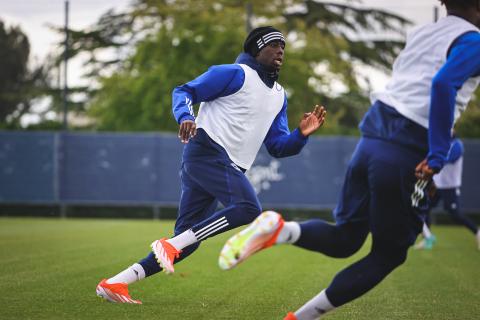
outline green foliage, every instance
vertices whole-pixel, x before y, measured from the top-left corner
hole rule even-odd
[[[23,87],[27,74],[27,65],[30,47],[28,40],[24,33],[18,28],[5,29],[3,22],[0,21],[0,70],[3,70],[0,74],[0,122],[5,123],[8,115],[12,114],[16,110],[21,101],[20,93]]]
[[[159,6],[154,8],[169,17],[175,17],[181,21],[176,28],[163,27],[136,44],[135,52],[119,71],[110,76],[101,78],[101,84],[102,88],[95,97],[91,109],[91,113],[98,121],[99,129],[136,131],[141,130],[177,130],[177,125],[171,113],[171,92],[173,87],[193,78],[206,71],[207,67],[213,64],[231,63],[241,48],[243,32],[237,28],[225,29],[213,21],[237,21],[237,25],[242,23],[241,17],[237,16],[236,12],[227,9],[221,10],[216,10],[208,6],[204,8],[195,6],[185,13],[182,6],[168,7]],[[198,19],[202,19],[202,24],[192,24],[197,20],[187,17],[193,12],[200,12]]]
[[[176,131],[178,127],[171,113],[171,93],[174,87],[193,79],[215,64],[232,63],[241,51],[245,35],[246,8],[249,0],[135,0],[125,12],[108,11],[90,28],[83,30],[70,30],[70,45],[68,56],[72,58],[80,54],[88,57],[84,67],[84,76],[91,80],[88,87],[70,89],[74,96],[82,98],[69,102],[69,109],[80,114],[86,110],[96,124],[83,128],[114,131]],[[364,74],[359,74],[359,66],[369,66],[388,72],[403,43],[405,26],[409,24],[408,20],[383,10],[374,10],[360,6],[355,1],[335,2],[304,0],[260,0],[253,3],[253,26],[272,24],[282,30],[288,37],[285,63],[282,69],[279,82],[286,88],[289,98],[289,121],[292,128],[296,126],[303,113],[311,110],[316,103],[326,105],[328,112],[328,119],[324,127],[318,134],[358,134],[357,125],[370,104],[367,97],[371,89]],[[480,114],[478,102],[473,102],[459,123],[458,132],[465,137],[478,137]],[[62,91],[51,84],[46,92],[51,98],[50,110],[60,113],[63,107]],[[59,52],[57,57],[47,69],[58,68],[63,58],[63,52]],[[17,128],[19,123],[0,123],[0,128]],[[360,82],[367,83],[367,87],[360,87]],[[60,33],[64,32],[61,28],[55,28]]]
[[[6,28],[3,22],[0,19],[0,128],[5,129],[14,129],[19,128],[19,121],[22,116],[30,111],[33,101],[37,98],[42,95],[46,79],[46,72],[43,67],[39,67],[33,70],[28,69],[28,62],[30,51],[30,45],[27,37],[20,28],[16,27]]]
[[[456,132],[460,138],[480,138],[480,89],[477,89],[476,93],[466,110],[459,120],[456,125]]]
[[[205,71],[213,64],[232,63],[241,51],[245,35],[246,5],[248,1],[214,0],[195,1],[191,0],[136,0],[128,11],[121,13],[107,12],[95,27],[84,32],[72,31],[71,56],[87,51],[91,57],[87,65],[90,75],[96,75],[100,89],[93,93],[88,113],[97,121],[97,129],[138,131],[159,130],[176,131],[178,126],[171,113],[171,92],[174,87],[191,80]],[[286,88],[289,95],[289,114],[291,127],[295,127],[303,113],[311,110],[315,104],[325,104],[329,112],[329,120],[325,132],[337,133],[354,132],[362,114],[369,107],[365,91],[358,85],[359,77],[353,64],[366,64],[388,69],[402,44],[398,41],[386,41],[364,35],[375,35],[386,30],[399,36],[403,35],[403,28],[409,21],[381,10],[366,10],[358,6],[306,0],[268,1],[261,0],[253,3],[254,25],[275,25],[288,35],[286,58],[279,82]],[[106,48],[122,51],[126,59],[97,60],[99,50]]]

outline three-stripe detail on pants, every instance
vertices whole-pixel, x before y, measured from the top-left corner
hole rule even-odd
[[[228,226],[229,224],[225,216],[223,216],[199,230],[195,232],[194,231],[195,236],[199,241],[203,240],[219,230],[224,228]]]
[[[414,187],[414,191],[411,195],[411,203],[413,207],[418,207],[419,203],[425,196],[425,189],[428,185],[428,181],[424,180],[418,180]]]

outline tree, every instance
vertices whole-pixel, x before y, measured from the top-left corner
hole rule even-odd
[[[456,132],[459,137],[464,138],[480,138],[480,89],[477,89],[476,93],[473,98],[466,110],[459,120],[456,125]]]
[[[20,118],[30,110],[35,99],[41,95],[46,85],[46,72],[44,67],[40,66],[31,71],[28,67],[28,62],[30,50],[30,46],[27,36],[17,27],[12,27],[7,29],[2,21],[0,21],[0,122],[0,127],[7,128],[15,128],[19,127]]]
[[[171,115],[171,89],[191,79],[203,72],[212,64],[232,63],[240,51],[246,34],[244,30],[246,1],[216,0],[137,0],[126,13],[107,12],[95,27],[85,32],[73,30],[71,39],[72,55],[87,51],[91,57],[86,65],[99,84],[98,90],[92,91],[89,112],[97,121],[98,130],[177,130],[177,125]],[[326,127],[327,131],[336,133],[347,132],[355,129],[360,117],[368,106],[366,91],[359,83],[361,75],[357,71],[356,65],[366,64],[388,69],[403,44],[401,40],[407,20],[381,10],[368,10],[347,2],[342,4],[308,0],[260,0],[254,2],[255,24],[274,24],[288,35],[286,62],[280,78],[289,95],[289,115],[292,123],[296,123],[303,112],[309,110],[315,103],[324,103],[329,110],[329,121]],[[117,51],[116,57],[101,61],[98,53],[105,49]],[[379,37],[384,30],[389,30],[389,36]],[[395,35],[397,40],[384,40]]]

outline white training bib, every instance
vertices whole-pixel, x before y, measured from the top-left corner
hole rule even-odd
[[[396,60],[393,66],[392,78],[387,85],[385,90],[372,93],[371,98],[372,102],[379,100],[396,109],[400,114],[428,129],[431,89],[432,79],[446,62],[449,49],[453,42],[461,35],[471,31],[480,32],[476,26],[461,18],[450,15],[436,22],[421,27],[412,32],[407,38],[406,46]],[[480,81],[480,77],[468,79],[457,93],[455,111],[455,121],[459,118],[460,113],[464,111],[473,93]]]
[[[228,96],[218,98],[212,101],[201,103],[196,121],[197,127],[205,130],[209,137],[224,148],[232,161],[237,165],[245,169],[250,168],[275,118],[283,107],[285,96],[284,89],[276,82],[271,89],[261,80],[256,71],[246,65],[240,64],[245,73],[245,80],[241,89],[233,94]]]

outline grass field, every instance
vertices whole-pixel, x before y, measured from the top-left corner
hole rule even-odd
[[[296,309],[326,286],[336,272],[368,251],[368,242],[356,256],[346,259],[332,259],[290,246],[279,246],[258,254],[234,270],[226,272],[217,268],[217,256],[224,242],[232,232],[208,240],[188,259],[177,265],[175,275],[158,274],[130,287],[132,297],[143,301],[144,305],[122,305],[103,302],[95,296],[95,285],[104,277],[110,276],[142,258],[148,253],[150,241],[163,235],[168,235],[173,226],[172,221],[134,220],[109,220],[0,218],[0,287],[2,294],[0,301],[0,319],[176,319],[282,319],[286,312]],[[330,314],[327,319],[480,319],[480,252],[476,249],[474,239],[466,229],[458,227],[433,227],[439,241],[433,251],[411,251],[407,262],[370,293]]]

